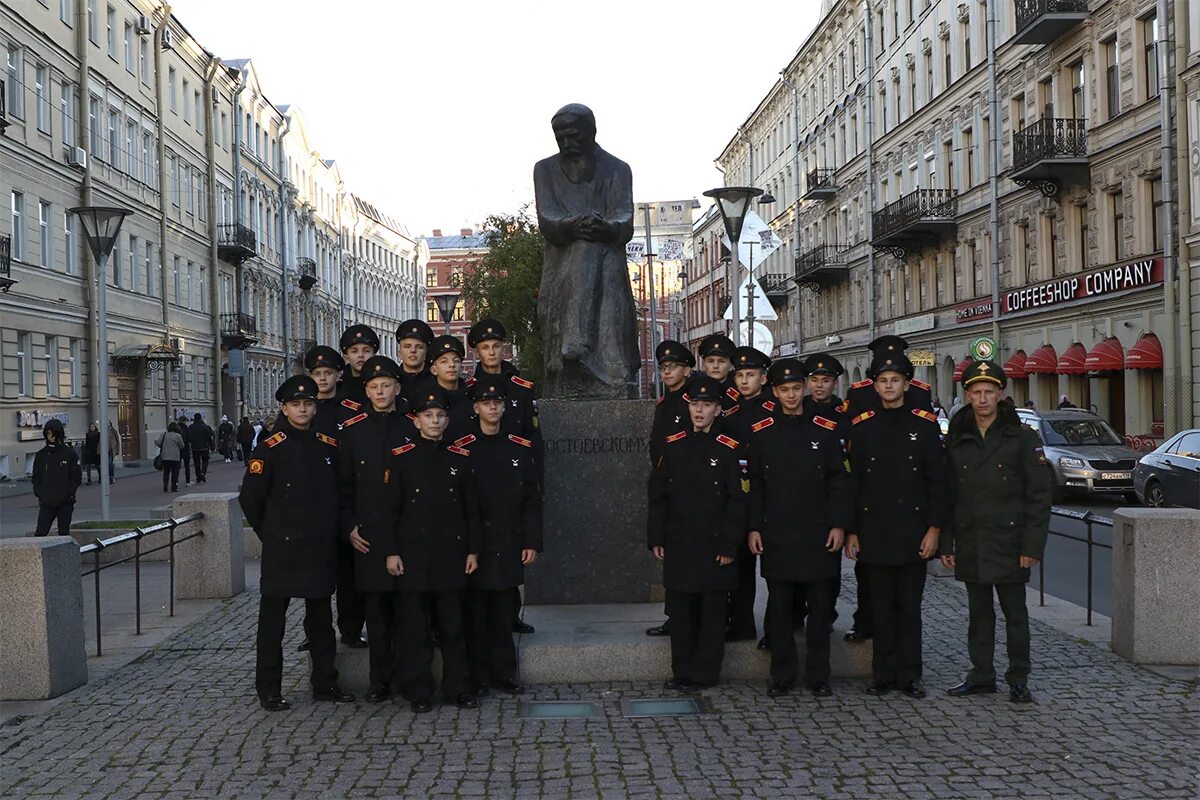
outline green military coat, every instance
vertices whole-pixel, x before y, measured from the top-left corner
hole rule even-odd
[[[991,584],[1028,582],[1031,570],[1019,566],[1020,555],[1042,559],[1048,531],[1051,501],[1051,478],[1037,433],[1022,425],[1012,404],[1004,402],[986,435],[981,438],[970,406],[964,407],[951,422],[946,447],[950,478],[950,504],[949,523],[939,539],[941,553],[956,555],[955,577],[961,581]]]

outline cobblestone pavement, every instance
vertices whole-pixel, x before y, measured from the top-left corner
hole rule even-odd
[[[835,681],[835,697],[817,700],[805,694],[769,701],[761,685],[731,684],[704,693],[712,713],[698,717],[623,719],[619,699],[660,696],[657,684],[536,686],[537,699],[595,699],[603,701],[607,717],[594,721],[521,721],[516,699],[488,699],[478,711],[439,706],[433,714],[414,717],[403,703],[315,705],[308,698],[303,656],[294,652],[299,624],[289,628],[287,692],[295,708],[273,715],[259,710],[252,689],[253,633],[258,597],[249,593],[223,605],[126,668],[85,688],[49,712],[0,729],[0,797],[159,798],[337,798],[348,797],[627,798],[923,798],[1196,798],[1200,718],[1195,683],[1166,680],[1034,621],[1035,690],[1039,704],[1015,708],[1003,694],[956,700],[940,690],[961,678],[965,662],[965,595],[948,580],[931,580],[926,595],[926,680],[932,695],[921,702],[896,694],[880,699],[864,696],[861,682]]]

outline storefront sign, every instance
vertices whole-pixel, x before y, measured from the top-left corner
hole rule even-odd
[[[934,351],[929,349],[909,349],[906,354],[914,367],[930,367],[935,366],[936,360]]]
[[[61,412],[47,412],[39,410],[17,410],[17,427],[30,428],[42,428],[51,419],[58,419],[63,423],[64,427],[68,426],[70,419],[70,413],[65,411]]]
[[[933,313],[919,316],[904,318],[896,321],[894,325],[894,332],[898,335],[902,335],[915,333],[933,329],[935,326],[935,316]]]
[[[1055,306],[1078,300],[1089,300],[1120,292],[1146,287],[1163,281],[1163,263],[1161,258],[1153,258],[1064,277],[1051,281],[1006,292],[1001,297],[1001,315],[1005,315],[1040,308]],[[971,322],[992,314],[992,302],[979,301],[957,307],[955,313],[956,323]]]

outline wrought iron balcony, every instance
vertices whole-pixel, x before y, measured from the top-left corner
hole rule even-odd
[[[1088,159],[1086,119],[1043,118],[1013,134],[1013,164],[1011,176],[1016,184],[1024,186],[1035,185],[1048,197],[1056,196],[1059,184],[1085,185],[1090,177],[1090,167]]]
[[[836,170],[829,168],[816,168],[807,172],[806,181],[806,190],[802,198],[808,200],[824,200],[834,197],[837,191]]]
[[[217,232],[219,257],[227,262],[238,265],[257,254],[257,244],[255,231],[239,223],[225,223],[219,225]]]
[[[944,238],[953,236],[957,229],[958,191],[948,189],[916,189],[872,214],[874,239],[871,244],[875,248],[889,253],[900,259],[926,244],[935,244]]]
[[[1013,39],[1014,43],[1023,45],[1048,44],[1053,42],[1076,25],[1086,20],[1088,16],[1088,0],[1015,0],[1015,19],[1017,32]]]
[[[228,349],[244,349],[258,342],[256,317],[242,312],[220,314],[220,320],[222,343]]]
[[[296,267],[298,284],[302,290],[306,291],[312,288],[317,282],[316,267],[316,263],[313,259],[305,257],[301,257],[297,259]]]
[[[0,236],[0,292],[8,292],[9,288],[19,282],[11,278],[11,236]]]
[[[769,301],[774,304],[782,300],[785,300],[792,282],[791,277],[785,274],[776,274],[772,273],[759,276],[759,282]]]
[[[850,246],[836,244],[822,244],[796,257],[796,270],[793,280],[799,285],[814,289],[824,288],[845,280],[849,277],[848,253]]]

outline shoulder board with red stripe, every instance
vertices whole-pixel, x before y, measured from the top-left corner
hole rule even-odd
[[[716,437],[716,441],[732,449],[737,449],[741,444],[735,439],[723,434],[721,434]]]
[[[674,434],[670,435],[666,437],[666,442],[670,443],[681,440],[687,436],[687,431],[681,431]]]
[[[729,416],[735,413],[740,410],[740,404],[734,404],[728,408],[723,411],[723,416]]]
[[[342,423],[342,428],[348,427],[357,423],[367,418],[368,414],[363,412],[349,419]]]
[[[768,400],[762,403],[762,408],[768,411],[774,411],[776,407],[775,401]]]
[[[338,443],[337,439],[320,432],[315,435],[317,439],[325,444],[337,447]]]
[[[913,409],[912,412],[914,415],[926,420],[936,423],[938,420],[937,416],[933,413],[924,409]]]
[[[514,374],[511,378],[511,382],[526,389],[534,389],[534,384],[533,382],[522,378]]]
[[[341,400],[340,405],[351,410],[356,411],[360,410],[361,406],[360,404],[348,398]]]
[[[468,388],[473,386],[478,380],[473,376],[466,378],[465,384]]]
[[[686,403],[690,403],[691,399],[688,393],[684,392],[682,396],[682,400]]]
[[[831,431],[837,430],[837,423],[824,417],[818,415],[813,417],[813,422],[817,425]]]
[[[510,433],[507,438],[511,441],[527,448],[532,448],[532,441]]]
[[[929,384],[915,378],[910,380],[910,384],[917,387],[921,389],[928,390],[931,388]]]
[[[454,445],[450,445],[447,449],[448,452],[452,452],[459,455],[465,456],[469,456],[470,452],[463,448]]]
[[[415,422],[416,419],[416,415],[412,412],[406,412],[405,415],[408,419]]]
[[[269,448],[273,448],[288,438],[282,431],[273,435],[264,441]]]
[[[726,390],[725,394],[732,400],[737,401],[740,399],[740,395],[738,391],[733,387],[731,387]]]
[[[852,425],[856,425],[875,416],[876,412],[872,410],[868,410],[859,415],[852,420]]]
[[[775,421],[774,417],[767,417],[751,425],[751,429],[754,433],[773,425]]]
[[[392,448],[391,453],[394,455],[401,455],[413,449],[415,449],[416,445],[412,443],[409,443],[399,447]]]
[[[849,410],[849,401],[848,398],[834,409],[844,414]]]
[[[460,447],[471,444],[477,440],[474,434],[468,434],[454,441],[452,445]]]
[[[873,381],[870,379],[864,379],[851,384],[851,388],[856,389],[860,389],[872,385]]]

